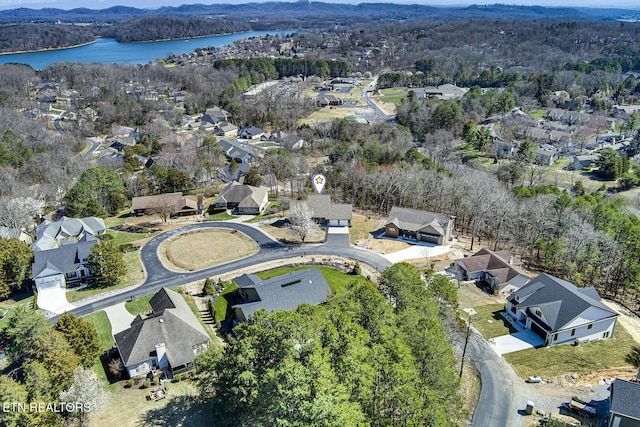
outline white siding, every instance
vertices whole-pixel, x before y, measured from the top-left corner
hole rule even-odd
[[[38,291],[45,289],[61,288],[65,288],[66,282],[63,274],[50,275],[52,276],[40,277],[34,279]]]
[[[579,327],[584,324],[591,323],[600,319],[606,318],[613,315],[609,312],[593,306],[583,312],[569,323],[566,326],[566,328],[570,328]]]
[[[610,338],[613,334],[616,321],[616,317],[593,323],[590,323],[592,326],[589,330],[589,324],[586,324],[576,328],[564,329],[558,332],[558,336],[557,340],[553,340],[554,336],[552,333],[552,338],[551,345],[573,342],[577,340],[583,342]]]

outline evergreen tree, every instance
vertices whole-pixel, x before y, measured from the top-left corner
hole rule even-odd
[[[88,262],[92,271],[95,275],[97,284],[102,287],[107,287],[116,285],[127,272],[127,268],[122,253],[116,244],[109,240],[104,240],[97,243],[92,246],[88,257]]]

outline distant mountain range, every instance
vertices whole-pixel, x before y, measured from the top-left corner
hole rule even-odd
[[[124,6],[116,6],[99,10],[79,8],[69,10],[49,8],[38,9],[20,8],[0,11],[0,24],[8,24],[30,22],[54,22],[59,21],[69,23],[89,22],[94,23],[113,23],[136,17],[154,15],[177,16],[215,16],[238,20],[248,20],[273,24],[277,22],[291,23],[316,22],[323,21],[329,23],[344,24],[358,21],[395,19],[400,20],[425,19],[444,20],[489,19],[559,20],[640,21],[640,10],[618,9],[524,6],[516,6],[500,4],[488,5],[476,5],[464,7],[442,7],[387,3],[375,3],[345,4],[302,1],[296,3],[282,2],[206,5],[195,4],[153,9],[142,9]]]

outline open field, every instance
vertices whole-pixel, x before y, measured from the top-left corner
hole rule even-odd
[[[582,373],[599,370],[629,366],[624,360],[625,355],[629,352],[632,346],[637,344],[629,333],[622,325],[617,323],[612,339],[579,344],[579,346],[563,345],[524,350],[504,355],[505,359],[522,379],[534,374],[543,377],[552,377],[570,373]]]
[[[380,90],[379,101],[381,102],[394,104],[395,106],[399,105],[401,101],[407,97],[408,88],[404,87],[400,87],[396,88],[389,88]]]
[[[127,266],[127,275],[122,279],[118,285],[107,288],[103,288],[94,286],[76,290],[68,291],[66,294],[67,301],[71,303],[108,291],[115,290],[142,283],[145,278],[145,274],[143,270],[139,251],[134,251],[123,254],[124,260]]]
[[[193,271],[224,263],[256,253],[259,249],[257,243],[241,233],[227,230],[200,230],[196,232],[182,234],[162,244],[159,251],[163,260],[172,270],[187,271]]]
[[[288,227],[277,227],[269,224],[265,224],[260,226],[262,230],[278,240],[293,243],[301,243],[301,240],[297,237],[289,233]],[[319,228],[314,234],[309,236],[305,239],[305,243],[316,243],[325,241],[326,233],[325,229]]]
[[[350,242],[353,244],[358,244],[364,242],[372,231],[376,230],[380,224],[381,217],[371,215],[353,214],[351,223],[350,234]]]
[[[109,404],[104,410],[90,415],[88,425],[94,427],[108,426],[129,427],[152,426],[172,426],[195,427],[210,425],[209,405],[198,403],[196,397],[198,393],[195,383],[191,381],[181,381],[177,383],[165,383],[167,390],[167,398],[156,401],[147,401],[146,397],[151,389],[127,388],[122,387],[123,382],[115,383],[110,386],[111,396]]]
[[[368,108],[363,106],[359,106],[355,107],[326,107],[313,112],[308,116],[299,122],[300,125],[308,125],[312,126],[321,123],[331,122],[336,119],[341,119],[348,116],[361,115],[363,112],[368,110]]]

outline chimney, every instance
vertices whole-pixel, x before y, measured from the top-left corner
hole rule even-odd
[[[509,259],[509,264],[512,265],[515,263],[515,258],[512,256],[510,256]]]
[[[166,352],[166,348],[165,343],[159,343],[155,345],[157,362],[160,369],[164,369],[168,368],[168,362]]]

